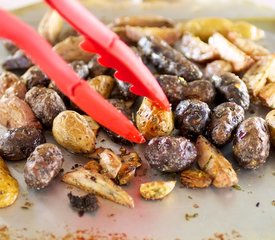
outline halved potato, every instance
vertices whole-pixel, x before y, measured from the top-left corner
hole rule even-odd
[[[271,83],[269,83],[263,87],[260,91],[258,96],[263,105],[274,109],[275,107],[275,83],[273,82]]]
[[[267,114],[265,119],[267,124],[269,128],[270,136],[271,143],[275,146],[275,110],[273,110],[271,111]]]
[[[176,182],[177,181],[153,181],[155,182],[150,182],[144,183],[140,185],[140,193],[143,198],[147,200],[157,200],[162,199],[166,196],[174,189]]]

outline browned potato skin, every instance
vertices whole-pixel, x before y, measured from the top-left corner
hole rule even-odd
[[[60,113],[58,115],[53,122],[52,132],[55,139],[59,144],[68,150],[75,153],[90,153],[94,151],[96,138],[94,133],[92,129],[89,124],[84,117],[76,112],[67,110]]]
[[[210,122],[208,126],[208,130],[209,136],[210,136],[213,143],[217,145],[223,145],[227,143],[231,140],[232,135],[237,126],[243,121],[245,117],[244,115],[244,111],[242,107],[233,102],[226,102],[219,105],[213,109]]]
[[[7,57],[5,61],[4,61],[2,65],[3,69],[10,71],[19,70],[25,70],[32,66],[33,64],[30,59],[26,56],[22,50],[18,50],[12,55]]]
[[[13,96],[8,98],[4,97],[3,96],[0,100],[0,124],[8,128],[16,128],[24,126],[32,126],[37,128],[41,128],[41,125],[35,116],[29,105],[24,101],[15,96]]]
[[[155,137],[163,136],[167,136],[170,135],[174,127],[174,124],[172,111],[165,111],[158,108],[148,99],[144,98],[140,107],[136,114],[136,124],[138,129],[144,136],[147,140],[151,139]]]
[[[213,180],[212,184],[218,188],[230,187],[236,185],[238,181],[237,175],[229,161],[223,156],[221,152],[210,143],[207,139],[200,135],[197,139],[196,143],[196,147],[198,152],[198,156],[197,158],[198,164],[202,170],[209,174]]]
[[[41,86],[48,87],[48,86],[50,83],[50,81],[48,77],[36,66],[33,66],[27,70],[22,76],[21,78],[22,78],[28,89],[30,89],[35,86]]]
[[[156,169],[162,172],[178,172],[188,168],[191,164],[195,162],[197,155],[197,151],[193,143],[189,140],[183,137],[175,137],[168,136],[164,137],[158,137],[151,139],[145,149],[144,155],[151,167]]]
[[[183,96],[184,99],[195,99],[199,100],[208,104],[212,104],[214,100],[216,95],[216,91],[214,86],[211,81],[205,80],[194,80],[196,81],[188,82],[184,89]]]
[[[113,89],[115,85],[115,81],[111,76],[105,75],[99,75],[101,76],[97,76],[89,80],[88,81],[89,85],[101,95],[105,98],[109,98],[110,94],[111,96],[112,89]]]
[[[235,159],[238,161],[239,165],[247,169],[255,169],[265,163],[268,156],[269,156],[270,144],[270,138],[268,128],[265,120],[259,117],[250,117],[241,123],[238,128],[233,143],[233,151]]]
[[[45,138],[42,132],[42,131],[32,127],[25,126],[23,127],[13,129],[9,129],[7,132],[0,137],[0,156],[2,156],[4,160],[17,161],[27,159],[29,156],[38,145],[45,143]]]
[[[34,87],[28,91],[25,97],[26,102],[30,105],[37,118],[47,127],[51,127],[54,119],[59,113],[66,110],[66,107],[63,101],[59,95],[53,90],[48,88],[42,87]]]
[[[270,111],[268,114],[267,114],[265,119],[267,124],[269,128],[271,142],[275,147],[275,110]]]
[[[262,88],[258,96],[263,105],[274,109],[275,107],[275,83],[273,82],[274,83],[269,83]]]
[[[222,73],[225,72],[232,72],[233,70],[232,64],[230,62],[223,60],[216,60],[207,64],[204,73],[204,75],[206,79],[210,79],[213,75],[217,75]]]
[[[28,158],[24,168],[24,178],[26,183],[28,187],[33,188],[38,190],[44,188],[49,185],[52,180],[57,176],[61,169],[64,160],[63,155],[60,149],[56,145],[48,143],[44,143],[46,144],[39,145],[31,154]]]
[[[183,185],[188,188],[205,188],[209,187],[212,181],[212,178],[206,173],[198,169],[188,169],[181,172],[180,178],[182,185]]]

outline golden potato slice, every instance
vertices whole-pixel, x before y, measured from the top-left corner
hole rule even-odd
[[[65,61],[70,62],[76,61],[79,60],[83,60],[84,62],[88,62],[94,55],[95,54],[91,53],[85,51],[81,49],[80,44],[83,40],[83,36],[71,36],[60,42],[53,47],[53,50],[62,57]]]
[[[136,115],[136,122],[138,130],[142,133],[147,140],[160,136],[165,136],[170,135],[174,127],[174,124],[172,111],[165,111],[160,109],[154,105],[153,104],[149,99],[145,98],[144,98],[140,107]]]
[[[262,103],[262,104],[266,106],[274,109],[275,107],[275,83],[269,83],[263,87],[260,91],[258,95],[259,98]]]
[[[89,116],[87,115],[82,115],[86,120],[90,126],[93,131],[95,135],[96,137],[100,128],[100,125],[93,119]]]
[[[214,48],[210,46],[206,43],[201,40],[199,39],[201,38],[196,37],[189,33],[185,33],[182,38],[179,46],[181,51],[187,58],[196,62],[204,62],[216,59],[218,56],[218,54]]]
[[[237,72],[246,69],[253,63],[253,59],[249,56],[247,55],[238,48],[228,40],[222,35],[219,33],[214,33],[209,39],[208,41],[209,45],[216,49],[222,59],[230,62],[233,66],[233,70]]]
[[[50,10],[45,14],[39,24],[38,29],[38,33],[49,42],[52,44],[56,43],[62,31],[63,26],[63,22],[64,23],[62,18],[56,11],[52,10]]]
[[[180,178],[181,182],[185,187],[190,188],[205,188],[209,187],[212,181],[212,178],[206,173],[200,170],[196,169],[189,169],[181,172]]]
[[[0,208],[4,208],[9,206],[13,204],[17,198],[19,193],[19,187],[18,183],[16,179],[12,177],[3,159],[0,156]]]
[[[100,159],[99,162],[102,168],[102,173],[103,173],[110,178],[115,179],[120,169],[122,164],[121,162],[121,158],[117,155],[111,150],[109,149],[105,149],[104,151],[99,154]]]
[[[132,208],[134,207],[134,202],[132,197],[120,187],[114,184],[112,180],[107,177],[96,172],[87,170],[82,167],[76,169],[65,174],[62,179],[65,183],[72,185],[85,191],[91,193],[93,193],[116,203]]]
[[[196,147],[198,152],[198,156],[197,160],[199,165],[201,169],[210,175],[213,180],[213,185],[218,188],[230,187],[237,184],[238,180],[237,175],[232,166],[230,162],[223,156],[221,152],[212,145],[207,139],[200,135],[196,142]]]
[[[247,87],[249,92],[252,96],[256,97],[261,90],[265,85],[267,81],[267,79],[271,71],[272,67],[274,63],[274,57],[273,55],[269,55],[259,60],[250,67],[244,75],[242,79],[245,83]]]
[[[155,182],[150,182],[144,183],[140,185],[140,193],[143,198],[147,200],[157,200],[162,199],[170,193],[174,188],[176,184],[176,181],[153,181]]]
[[[94,151],[96,138],[94,133],[89,124],[84,117],[76,112],[72,111],[63,111],[54,119],[53,123],[52,132],[55,139],[59,144],[68,150],[75,153],[90,153]]]
[[[12,96],[8,98],[3,96],[0,100],[0,124],[8,128],[18,128],[24,126],[30,126],[30,125],[37,128],[41,128],[41,125],[35,116],[29,105],[26,102],[19,98],[15,96]]]
[[[136,164],[129,162],[124,162],[126,163],[122,163],[121,167],[117,175],[117,180],[119,185],[125,185],[130,183],[134,177],[135,176],[136,168],[137,168]]]
[[[270,134],[270,138],[271,142],[275,147],[275,110],[270,111],[268,114],[267,114],[265,119],[267,124],[269,128]]]
[[[175,28],[171,28],[147,27],[140,27],[130,26],[126,26],[125,29],[125,31],[127,38],[134,42],[138,42],[140,39],[141,38],[145,36],[152,36],[157,37],[161,39],[166,41],[169,44],[173,44],[179,39],[180,35],[176,29]]]
[[[256,26],[245,21],[237,21],[236,23],[235,21],[230,31],[238,33],[241,36],[245,38],[253,40],[257,40],[261,39],[265,37],[265,32],[261,29],[257,28]]]
[[[110,95],[114,86],[115,86],[115,81],[111,76],[105,75],[100,75],[88,80],[89,85],[93,88],[100,94],[105,98],[109,98]]]
[[[91,160],[85,164],[84,167],[86,170],[99,172],[103,169],[102,168],[99,163],[99,162],[95,160]]]

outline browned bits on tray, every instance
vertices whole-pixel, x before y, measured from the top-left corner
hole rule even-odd
[[[196,169],[188,169],[190,170],[185,170],[181,172],[180,178],[181,182],[185,187],[192,188],[205,188],[209,187],[212,181],[212,178],[206,173],[200,170]]]
[[[198,157],[197,160],[199,165],[201,169],[210,175],[213,180],[212,184],[218,188],[230,187],[237,184],[238,180],[237,175],[232,166],[230,162],[223,156],[221,152],[212,145],[207,139],[200,135],[196,141],[196,145],[198,153]]]
[[[174,188],[176,183],[176,181],[156,181],[154,182],[150,182],[144,183],[140,185],[140,193],[143,198],[147,200],[158,200],[162,199],[168,195]]]

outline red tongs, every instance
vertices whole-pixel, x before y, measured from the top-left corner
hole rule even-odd
[[[60,56],[53,52],[51,46],[30,27],[5,11],[0,9],[0,37],[8,38],[14,42],[25,51],[28,56],[52,79],[60,90],[85,112],[98,122],[112,131],[133,142],[141,143],[145,141],[142,135],[128,119],[99,94],[89,86],[87,82],[79,78],[73,70],[62,60]],[[132,84],[131,91],[136,94],[147,97],[160,107],[167,110],[170,108],[168,100],[157,82],[151,73],[135,55],[129,47],[121,41],[117,35],[110,30],[96,18],[76,0],[45,0],[52,8],[56,10],[80,33],[84,36],[85,40],[81,45],[84,50],[96,53],[100,55],[99,62],[103,65],[117,70],[115,75],[118,79],[128,82]]]

